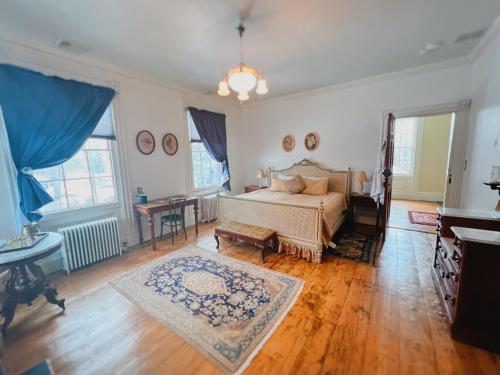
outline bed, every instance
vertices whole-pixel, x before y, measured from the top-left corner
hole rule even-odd
[[[264,189],[245,194],[233,196],[220,196],[220,221],[232,221],[269,228],[277,231],[279,242],[278,252],[283,252],[320,264],[323,250],[346,218],[351,180],[351,170],[332,170],[323,168],[308,159],[304,159],[288,168],[280,170],[269,170],[269,176],[273,177],[298,175],[313,177],[328,177],[328,193],[323,195],[291,194]]]

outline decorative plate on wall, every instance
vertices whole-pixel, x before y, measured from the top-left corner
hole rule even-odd
[[[136,139],[136,144],[138,149],[142,154],[147,155],[151,154],[154,151],[155,147],[155,141],[154,137],[152,133],[146,130],[142,130],[137,134]]]
[[[177,153],[178,147],[178,142],[176,137],[172,133],[168,133],[166,134],[165,134],[162,141],[162,145],[164,150],[166,154],[170,155],[174,155]]]
[[[319,146],[319,137],[318,133],[314,132],[310,132],[305,136],[304,143],[307,150],[312,151],[316,150]]]
[[[295,145],[295,140],[293,135],[289,134],[287,135],[285,135],[282,141],[282,147],[285,152],[290,152],[294,149]]]

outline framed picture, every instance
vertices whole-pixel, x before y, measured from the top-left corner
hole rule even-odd
[[[319,137],[318,133],[314,132],[310,132],[305,136],[304,143],[307,150],[312,151],[316,150],[319,146]]]
[[[285,152],[290,152],[294,149],[295,145],[295,139],[293,135],[289,134],[286,134],[288,135],[285,135],[282,141],[282,147]]]
[[[177,153],[178,149],[178,141],[176,137],[172,133],[168,133],[164,135],[162,142],[162,146],[166,154],[170,155],[174,155]]]
[[[154,137],[152,133],[146,130],[142,130],[137,134],[136,139],[136,144],[138,149],[142,154],[147,155],[151,154],[154,150],[155,148],[155,141]]]

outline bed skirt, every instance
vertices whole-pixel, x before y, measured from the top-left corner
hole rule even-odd
[[[280,241],[278,249],[278,253],[284,252],[288,255],[291,255],[297,258],[302,258],[314,263],[321,263],[322,249],[315,249],[305,246],[283,240]]]

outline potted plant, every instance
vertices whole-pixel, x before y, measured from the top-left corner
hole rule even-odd
[[[136,195],[137,199],[137,203],[147,203],[148,201],[147,196],[146,196],[142,187],[137,187]]]

